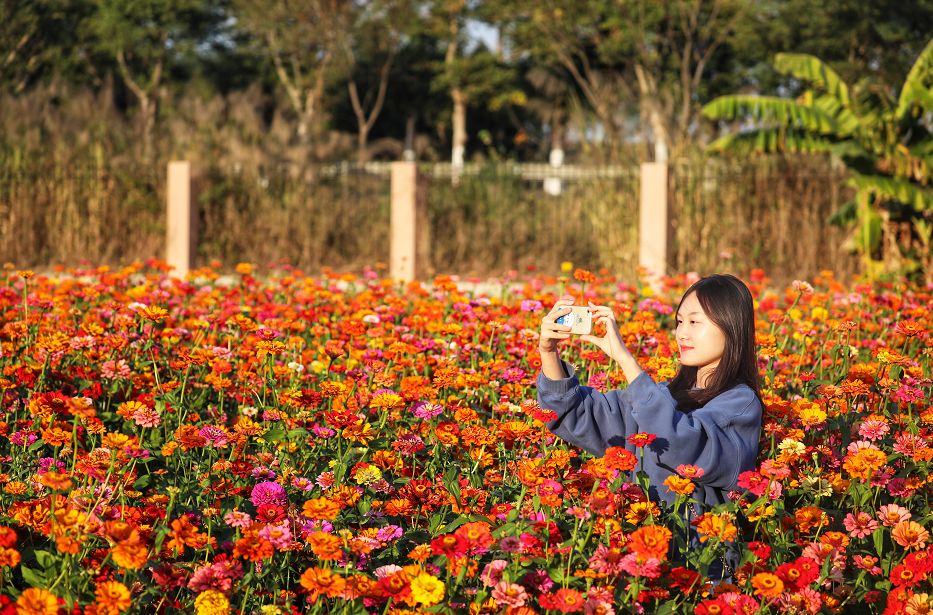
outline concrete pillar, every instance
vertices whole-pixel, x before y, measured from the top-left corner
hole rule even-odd
[[[639,263],[651,285],[655,286],[660,277],[668,273],[668,240],[669,222],[668,199],[668,165],[663,162],[641,163],[640,172],[639,250]]]
[[[197,242],[197,211],[192,201],[191,178],[191,170],[189,161],[173,161],[168,163],[167,176],[167,214],[166,261],[173,269],[172,274],[178,277],[185,277],[193,266]]]
[[[417,278],[418,229],[423,220],[419,220],[417,167],[415,163],[410,161],[401,161],[391,163],[390,265],[390,277],[395,280],[410,281]]]

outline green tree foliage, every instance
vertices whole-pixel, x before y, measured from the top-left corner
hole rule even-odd
[[[770,69],[774,52],[789,51],[816,56],[829,65],[849,84],[867,77],[888,87],[897,87],[924,46],[933,30],[933,0],[874,0],[867,2],[848,0],[756,0],[747,16],[737,24],[736,50],[746,60],[737,75],[744,83],[760,92],[769,92],[778,87],[788,88],[796,95],[795,86]],[[743,84],[733,83],[725,92],[739,89]]]
[[[745,154],[752,152],[782,152],[794,154],[830,153],[839,157],[852,173],[850,184],[855,188],[855,199],[836,217],[841,221],[856,222],[850,245],[865,257],[869,272],[880,272],[885,264],[930,270],[933,214],[933,191],[929,186],[933,161],[933,139],[931,135],[933,111],[933,38],[919,55],[899,90],[893,91],[869,80],[863,80],[851,87],[822,60],[807,54],[777,54],[774,64],[776,71],[808,86],[797,100],[768,96],[729,95],[717,98],[702,108],[709,119],[735,121],[751,126],[722,137],[710,145],[712,151]],[[894,260],[882,242],[885,228],[893,230],[900,221],[908,221],[913,227],[917,244],[902,245]]]
[[[79,23],[86,17],[90,7],[87,3],[77,0],[36,0],[30,3],[19,0],[0,0],[0,88],[19,95],[30,85],[43,78],[52,76],[69,77],[86,74],[82,59],[87,57],[82,52]]]
[[[346,0],[309,0],[297,3],[286,0],[233,0],[233,11],[238,27],[260,40],[288,102],[296,118],[296,135],[300,142],[307,144],[319,133],[326,108],[325,94],[331,84],[343,82],[350,65],[346,50],[357,4]]]
[[[157,108],[164,77],[173,62],[183,55],[188,54],[213,33],[222,16],[208,0],[94,0],[94,10],[86,20],[85,26],[94,36],[94,46],[114,59],[121,79],[137,99],[141,126],[143,157],[152,155],[152,140],[155,127]]]
[[[598,119],[611,151],[619,146],[632,116],[641,115],[646,139],[654,142],[654,158],[666,160],[672,147],[680,151],[695,127],[706,76],[712,68],[721,66],[720,57],[729,46],[738,22],[749,10],[749,0],[677,0],[662,3],[649,0],[547,0],[528,4],[515,0],[498,0],[496,6],[509,22],[508,32],[518,49],[545,65],[560,69],[570,78]]]

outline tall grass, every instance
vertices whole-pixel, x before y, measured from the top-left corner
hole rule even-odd
[[[425,276],[440,272],[482,276],[516,270],[556,271],[563,260],[594,270],[604,267],[629,280],[637,273],[639,184],[637,170],[608,177],[564,180],[560,196],[546,195],[539,180],[524,180],[509,166],[490,166],[453,184],[448,176],[424,175],[420,188],[425,207]],[[842,249],[846,232],[827,223],[830,215],[847,198],[843,173],[825,160],[762,159],[728,163],[716,159],[672,166],[670,179],[671,241],[669,264],[670,271],[746,271],[760,266],[777,280],[813,275],[827,268],[845,276],[857,271],[859,263]],[[216,166],[196,170],[194,189],[200,213],[197,258],[202,264],[215,260],[229,265],[243,260],[260,264],[287,263],[311,271],[324,267],[352,269],[389,260],[389,177],[354,165],[257,168]],[[164,248],[164,169],[126,159],[105,160],[100,154],[89,164],[10,156],[0,159],[0,259],[31,267],[86,262],[111,264],[162,256]]]
[[[671,271],[730,269],[746,271],[754,267],[762,267],[777,280],[786,281],[803,276],[812,276],[823,270],[832,270],[843,277],[859,272],[859,261],[843,247],[849,231],[829,223],[830,216],[853,196],[851,190],[845,187],[846,171],[826,157],[759,157],[745,160],[703,159],[671,166],[669,202],[672,211],[673,241],[670,260]]]
[[[427,180],[426,194],[430,239],[430,265],[434,270],[481,274],[533,267],[542,271],[556,271],[562,261],[569,261],[584,267],[611,267],[631,280],[637,269],[637,249],[638,177],[633,173],[620,177],[564,181],[560,195],[545,194],[540,180],[525,180],[505,167],[489,167],[477,174],[463,176],[455,187],[448,177],[432,177]]]

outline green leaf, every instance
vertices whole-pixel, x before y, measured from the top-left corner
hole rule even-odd
[[[818,58],[809,54],[777,53],[773,62],[775,69],[782,74],[790,75],[800,80],[813,85],[838,100],[843,107],[850,107],[850,100],[848,87],[838,74]]]
[[[36,550],[34,553],[37,562],[42,569],[47,570],[53,567],[55,562],[55,558],[54,555],[47,551],[40,550]]]
[[[274,428],[276,429],[271,429],[264,434],[263,434],[262,438],[268,442],[272,443],[275,442],[280,442],[286,439],[287,432],[283,429],[279,428]]]
[[[716,140],[707,147],[708,151],[719,152],[729,152],[741,155],[747,155],[753,153],[786,152],[814,154],[832,151],[835,146],[834,142],[824,137],[816,137],[803,131],[780,128],[761,128],[725,135]]]
[[[139,477],[133,484],[134,490],[141,490],[149,486],[151,479],[151,475],[147,474]]]
[[[931,82],[933,82],[933,39],[931,39],[921,53],[908,73],[901,90],[895,114],[896,119],[903,118],[914,103],[918,104],[926,111],[933,111],[933,91],[931,91]]]
[[[31,587],[43,588],[47,586],[47,582],[44,573],[32,569],[22,565],[21,564],[20,569],[24,582]]]
[[[882,557],[883,551],[882,553],[884,534],[884,528],[879,528],[872,533],[872,537],[873,545],[875,549],[875,554],[880,558]]]
[[[729,120],[751,120],[779,127],[804,129],[808,132],[825,135],[839,134],[839,127],[835,118],[816,106],[802,104],[792,100],[777,97],[744,95],[720,96],[704,106],[702,112],[708,119]]]
[[[893,177],[876,175],[866,175],[855,173],[848,182],[860,191],[872,195],[882,202],[895,202],[910,206],[916,211],[920,212],[929,211],[933,206],[933,192],[928,188],[917,185],[905,179]]]

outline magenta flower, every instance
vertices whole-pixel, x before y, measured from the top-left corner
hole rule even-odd
[[[274,504],[284,506],[287,500],[284,487],[274,482],[267,481],[259,483],[253,487],[250,498],[253,504],[258,507],[264,504]]]

